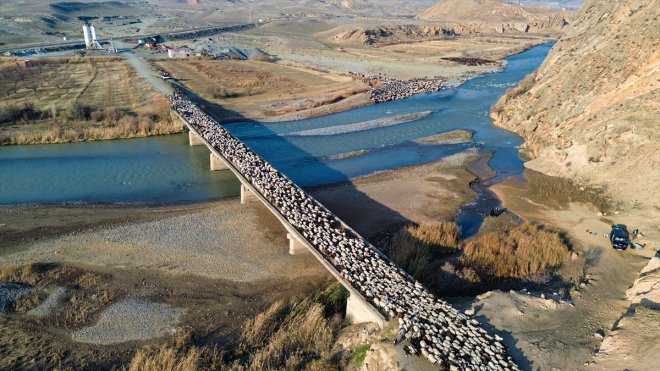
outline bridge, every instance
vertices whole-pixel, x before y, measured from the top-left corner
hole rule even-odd
[[[488,370],[518,370],[498,336],[492,337],[473,319],[469,318],[432,294],[411,276],[398,267],[377,249],[295,184],[230,133],[192,102],[176,93],[171,98],[173,111],[189,129],[189,142],[191,146],[204,145],[210,150],[210,170],[230,170],[240,181],[241,204],[258,199],[286,228],[290,254],[309,252],[350,292],[345,317],[349,323],[373,322],[382,327],[387,321],[398,319],[399,327],[397,342],[404,340],[409,343],[403,347],[407,352],[424,356],[432,363],[455,369]]]

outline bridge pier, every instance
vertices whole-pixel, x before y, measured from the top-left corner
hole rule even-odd
[[[347,301],[346,314],[345,319],[350,324],[354,324],[368,322],[376,323],[381,328],[383,328],[386,322],[385,320],[374,308],[358,295],[351,292]]]
[[[212,152],[210,154],[210,171],[228,170],[229,168],[224,161],[218,156]]]
[[[193,132],[191,131],[188,132],[189,142],[189,146],[194,146],[205,145],[203,139]]]
[[[244,204],[252,200],[258,200],[258,197],[247,187],[243,184],[241,184],[241,204]]]
[[[291,233],[287,233],[287,237],[289,240],[289,254],[291,255],[295,255],[309,251],[307,247],[300,241]]]

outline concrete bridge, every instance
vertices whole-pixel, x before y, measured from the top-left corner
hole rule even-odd
[[[286,228],[290,254],[309,252],[350,292],[346,316],[349,323],[373,322],[382,327],[388,320],[397,318],[399,323],[397,341],[406,340],[409,344],[403,347],[410,353],[424,356],[432,363],[455,369],[476,370],[518,370],[517,366],[507,354],[501,338],[489,336],[476,320],[469,318],[432,294],[411,276],[395,265],[384,255],[310,196],[218,124],[192,102],[176,94],[171,97],[175,113],[189,129],[189,142],[191,146],[204,145],[210,150],[210,170],[230,170],[241,182],[241,203],[257,200],[263,203]]]
[[[350,323],[372,322],[377,324],[382,328],[387,321],[385,317],[376,309],[356,290],[342,276],[310,243],[281,213],[278,208],[273,205],[260,193],[256,190],[237,168],[204,139],[194,126],[181,116],[178,112],[174,111],[189,130],[189,146],[206,146],[210,152],[210,171],[230,170],[240,181],[240,203],[244,204],[252,200],[259,200],[280,221],[287,232],[287,237],[289,241],[289,253],[293,255],[308,252],[312,253],[319,261],[350,293],[347,303],[346,314],[346,320]],[[344,224],[346,228],[350,227]]]

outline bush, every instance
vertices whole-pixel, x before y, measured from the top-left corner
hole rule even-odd
[[[471,268],[483,279],[487,277],[508,279],[512,278],[539,281],[544,281],[567,261],[569,254],[568,248],[557,233],[545,230],[540,225],[525,224],[509,230],[487,233],[467,243],[459,262],[464,266]]]
[[[92,107],[83,105],[77,102],[71,105],[67,110],[67,115],[69,119],[74,120],[88,120],[92,111]]]
[[[159,344],[145,347],[139,350],[133,358],[128,368],[129,371],[154,371],[167,370],[182,371],[205,370],[218,370],[223,369],[223,358],[221,353],[217,348],[208,346],[200,347],[194,345],[192,333],[189,329],[179,329],[174,335]]]
[[[0,124],[5,123],[15,123],[20,121],[28,123],[38,119],[42,116],[42,112],[38,111],[34,107],[31,103],[25,103],[21,106],[5,106],[0,108]]]
[[[506,96],[507,100],[514,99],[519,96],[529,91],[534,85],[537,72],[535,71],[524,78],[515,89],[507,91]]]
[[[419,226],[411,225],[403,228],[393,236],[388,246],[389,255],[393,262],[419,280],[428,285],[435,285],[437,278],[437,268],[436,259],[444,255],[452,254],[459,251],[458,246],[458,238],[460,234],[460,228],[454,223],[423,223]]]

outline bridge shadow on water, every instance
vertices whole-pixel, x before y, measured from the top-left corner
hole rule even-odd
[[[313,161],[315,170],[320,172],[325,178],[333,179],[333,183],[321,186],[301,187],[313,196],[321,194],[326,190],[333,190],[340,189],[341,192],[332,192],[333,197],[346,197],[342,202],[333,202],[327,197],[318,200],[337,216],[357,232],[370,241],[384,230],[392,230],[413,222],[398,212],[378,202],[356,188],[348,176],[332,168],[322,161],[290,141],[287,137],[276,134],[266,126],[257,121],[252,120],[239,113],[207,100],[192,92],[180,83],[175,85],[191,100],[195,102],[218,123],[223,124],[242,122],[249,123],[256,126],[276,144],[277,148],[292,154],[297,158],[303,158],[307,161]],[[377,215],[379,220],[387,220],[386,225],[375,225],[356,219],[355,207],[364,207]],[[282,171],[278,163],[271,161],[256,149],[252,149],[272,164],[276,168],[294,180],[286,171]],[[350,204],[356,206],[349,208],[339,207],[339,205]]]
[[[248,118],[239,113],[207,100],[194,93],[182,84],[176,82],[172,84],[192,101],[196,103],[216,121],[222,125],[231,123],[244,122],[257,127],[275,143],[278,149],[282,149],[296,157],[315,162],[315,170],[320,172],[329,179],[333,179],[332,184],[310,187],[302,187],[333,213],[358,233],[382,251],[387,248],[383,243],[392,234],[404,226],[414,222],[398,212],[375,200],[355,186],[350,177],[330,167],[324,162],[289,140],[286,136],[279,135],[261,123]],[[515,348],[516,340],[507,332],[499,331],[485,321],[485,329],[492,334],[497,333],[504,338],[509,347],[509,353],[522,369],[531,369],[531,363],[524,356],[521,349]],[[261,156],[283,173],[288,176],[287,172],[281,170],[277,162],[269,161],[267,157],[255,150]],[[363,213],[356,212],[357,207],[369,210],[369,218],[365,218]],[[282,227],[282,234],[286,232]],[[421,281],[428,287],[428,283]]]

